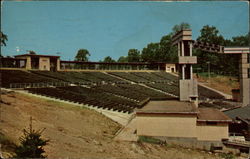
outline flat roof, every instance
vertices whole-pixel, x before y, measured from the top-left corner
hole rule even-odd
[[[83,61],[67,61],[61,60],[61,63],[65,63],[65,64],[69,63],[73,63],[86,64],[102,64],[117,65],[148,65],[159,64],[163,65],[161,64],[176,64],[174,63],[157,62],[93,62],[87,61],[89,62]]]
[[[33,54],[23,54],[21,55],[17,55],[14,57],[21,57],[26,56],[39,57],[52,57],[59,58],[60,56],[47,55]]]
[[[151,101],[147,103],[144,107],[140,109],[136,109],[136,113],[139,114],[155,113],[158,114],[197,114],[198,112],[198,110],[194,104],[190,102],[183,102],[176,100],[165,100],[163,101]]]
[[[198,108],[199,112],[197,116],[197,121],[207,121],[222,122],[231,122],[232,120],[222,112],[217,109],[213,108]]]

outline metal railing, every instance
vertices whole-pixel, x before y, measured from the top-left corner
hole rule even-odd
[[[37,88],[52,87],[59,87],[68,86],[72,84],[68,82],[47,82],[45,83],[12,83],[10,84],[10,88]]]

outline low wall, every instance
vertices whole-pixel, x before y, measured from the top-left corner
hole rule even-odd
[[[188,148],[200,149],[209,151],[213,149],[213,147],[223,147],[223,143],[220,141],[200,141],[196,139],[198,138],[192,138],[176,137],[170,137],[160,136],[156,136],[152,138],[154,138],[158,139],[166,143],[166,144],[170,144],[177,145]]]
[[[225,139],[228,138],[229,134],[227,133],[229,132],[228,127],[228,123],[218,123],[215,125],[208,125],[204,122],[205,123],[201,122],[203,123],[198,122],[197,125],[197,130],[196,135],[197,133],[197,139],[203,141],[221,141],[221,139]]]
[[[148,114],[138,115],[137,113],[137,135],[142,136],[158,136],[179,137],[188,137],[193,138],[191,137],[196,137],[196,115],[167,115],[163,114],[163,115],[158,114],[156,115],[152,114]]]

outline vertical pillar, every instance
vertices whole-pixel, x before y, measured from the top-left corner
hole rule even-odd
[[[184,56],[184,43],[185,42],[181,41],[181,56]]]
[[[240,67],[240,93],[241,101],[244,107],[245,106],[250,105],[250,78],[248,76],[249,63],[248,62],[248,54],[241,54],[240,60],[239,65],[240,63],[239,69]]]
[[[178,48],[178,56],[180,56],[181,46],[181,44],[180,43],[176,44],[179,46],[177,46]]]
[[[191,41],[189,45],[190,49],[190,56],[192,56],[192,51],[193,45]]]
[[[182,80],[186,79],[185,78],[185,65],[182,65]]]
[[[31,57],[29,56],[27,56],[26,65],[26,69],[29,69],[27,70],[31,69]]]
[[[190,66],[190,78],[192,81],[193,77],[193,68],[191,64]]]

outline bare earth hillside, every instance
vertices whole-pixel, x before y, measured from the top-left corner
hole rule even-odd
[[[216,155],[205,152],[181,148],[177,148],[172,146],[164,146],[155,144],[131,142],[122,142],[114,141],[113,139],[116,133],[121,127],[119,124],[114,122],[108,118],[92,110],[76,107],[71,105],[29,96],[13,92],[9,93],[4,93],[2,90],[1,97],[1,121],[0,132],[12,141],[17,144],[24,128],[28,128],[30,115],[32,116],[34,129],[46,128],[42,135],[43,138],[51,140],[45,148],[46,154],[50,158],[68,158],[66,157],[75,158],[153,158],[178,159],[182,158],[199,159],[220,158]],[[12,153],[2,148],[4,157],[10,157]]]

